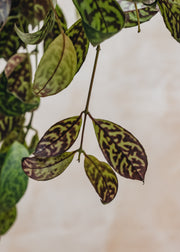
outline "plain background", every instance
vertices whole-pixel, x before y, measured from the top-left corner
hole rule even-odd
[[[83,156],[79,164],[76,156],[69,168],[60,176],[53,180],[45,182],[37,182],[30,179],[27,191],[18,205],[18,218],[14,225],[6,235],[1,238],[0,245],[0,252],[52,252],[97,252],[167,252],[171,251],[176,252],[180,251],[180,201],[179,197],[180,187],[180,78],[180,46],[171,36],[164,24],[161,15],[157,14],[151,21],[141,26],[142,32],[137,34],[137,28],[125,29],[102,44],[90,106],[90,111],[94,117],[110,120],[124,127],[135,135],[142,143],[148,156],[149,163],[144,186],[141,182],[128,180],[118,176],[119,182],[119,189],[116,197],[109,205],[102,205],[97,195],[85,174],[83,166]],[[33,124],[39,131],[40,137],[53,124],[67,117],[77,115],[84,109],[96,49],[91,46],[86,61],[70,86],[60,93],[54,96],[42,99],[40,107],[36,113]],[[88,120],[85,137],[84,147],[87,153],[97,156],[101,160],[105,161],[99,149],[90,120]],[[63,1],[59,1],[67,18],[69,27],[73,22],[74,18],[74,8],[70,0]],[[76,148],[79,144],[79,139],[76,145],[72,149]]]

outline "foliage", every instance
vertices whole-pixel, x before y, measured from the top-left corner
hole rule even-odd
[[[68,168],[77,153],[79,163],[83,154],[85,173],[99,196],[103,204],[107,204],[115,198],[118,188],[117,173],[126,178],[144,181],[145,174],[147,169],[147,158],[144,148],[135,136],[121,126],[105,119],[95,119],[88,109],[100,50],[100,45],[103,41],[112,37],[123,29],[138,26],[139,33],[141,24],[148,21],[157,13],[161,13],[165,24],[175,40],[180,41],[180,4],[178,0],[85,0],[73,0],[74,5],[78,12],[80,17],[71,27],[67,26],[66,18],[60,7],[55,1],[49,0],[19,0],[14,1],[8,0],[0,2],[0,58],[6,60],[6,66],[0,75],[0,235],[5,234],[14,222],[16,218],[16,205],[23,195],[27,187],[28,177],[39,181],[43,181],[55,178]],[[80,73],[80,69],[86,58],[89,45],[96,46],[96,55],[88,92],[88,96],[84,110],[75,116],[63,119],[51,126],[39,141],[37,130],[32,127],[32,123],[34,111],[38,109],[40,98],[55,95],[70,85],[75,75]],[[91,120],[98,143],[106,162],[98,160],[94,155],[86,153],[83,147],[87,117]],[[42,41],[44,52],[35,72],[32,77],[32,55],[38,55],[38,45]],[[80,145],[78,149],[68,151],[80,136]],[[31,142],[27,145],[27,135],[30,130],[34,132]],[[25,120],[27,113],[31,114],[29,124]],[[34,49],[29,53],[28,44],[34,45]],[[36,32],[30,32],[30,27],[37,28]],[[44,21],[40,29],[40,21]]]

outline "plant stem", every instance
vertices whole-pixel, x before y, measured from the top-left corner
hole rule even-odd
[[[139,13],[136,2],[134,2],[134,4],[136,12],[138,25],[138,34],[141,30],[140,27],[140,20]]]
[[[97,66],[97,63],[99,55],[100,49],[100,45],[98,45],[96,49],[96,54],[94,64],[93,70],[92,72],[90,84],[88,94],[85,108],[84,112],[85,116],[84,114],[84,119],[82,131],[80,146],[79,151],[78,161],[80,162],[80,156],[82,152],[82,149],[84,137],[85,128],[86,122],[88,111],[90,100],[91,95],[94,81],[95,74]]]

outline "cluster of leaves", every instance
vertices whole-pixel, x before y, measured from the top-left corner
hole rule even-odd
[[[103,119],[95,119],[88,110],[90,96],[101,42],[116,34],[124,28],[138,26],[140,32],[140,24],[150,20],[160,10],[166,25],[175,39],[179,42],[180,36],[179,24],[180,12],[180,3],[176,0],[141,0],[137,1],[123,0],[72,0],[80,15],[79,19],[72,26],[68,28],[65,17],[60,7],[52,0],[9,0],[0,2],[0,57],[6,61],[5,69],[0,74],[0,194],[0,235],[4,234],[10,227],[16,218],[16,205],[26,190],[28,177],[42,181],[51,179],[61,174],[70,164],[76,154],[84,156],[84,166],[86,174],[99,196],[103,204],[111,202],[117,194],[118,186],[117,173],[126,178],[135,179],[143,181],[147,168],[147,159],[146,154],[141,144],[129,131],[114,123]],[[57,94],[68,86],[79,71],[87,55],[90,42],[92,46],[98,46],[85,110],[80,113],[80,115],[64,119],[50,127],[39,142],[36,130],[28,146],[26,139],[29,129],[33,130],[32,125],[33,112],[39,107],[40,97],[45,97]],[[86,153],[83,147],[83,141],[87,115],[91,119],[99,146],[107,162],[100,161],[94,156]],[[42,41],[44,52],[36,71],[32,79],[31,60],[31,55],[38,54],[38,45]],[[73,151],[68,151],[78,138],[82,127],[80,148]],[[30,123],[25,124],[26,113],[31,113]],[[36,46],[30,54],[28,50],[28,44]],[[30,24],[32,28],[38,27],[38,31],[29,33]],[[43,19],[43,24],[40,29],[39,24]],[[30,153],[34,155],[29,157]]]

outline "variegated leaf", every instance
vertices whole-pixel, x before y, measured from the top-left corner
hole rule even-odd
[[[5,22],[9,14],[11,6],[11,0],[3,0],[3,1],[1,0],[0,3],[0,26]]]
[[[47,35],[51,30],[53,26],[54,22],[54,13],[51,9],[48,14],[45,20],[44,19],[44,24],[40,30],[36,32],[32,33],[26,33],[22,32],[15,24],[15,30],[20,39],[26,44],[32,44],[32,45],[40,43]]]
[[[44,135],[38,144],[35,152],[34,155],[38,157],[46,157],[55,156],[63,153],[71,147],[76,140],[78,136],[81,127],[82,121],[82,116],[80,115],[81,116],[76,116],[65,119],[53,125]]]
[[[73,78],[76,72],[77,68],[77,61],[76,52],[72,43],[68,36],[60,34],[55,40],[51,43],[41,59],[36,72],[34,82],[33,89],[35,94],[43,97],[53,95],[63,90],[69,85]]]
[[[73,0],[74,3],[80,14],[82,18],[83,24],[88,38],[94,47],[95,46],[99,44],[105,40],[109,38],[118,32],[123,28],[125,20],[125,17],[123,12],[116,0]]]
[[[67,36],[70,38],[73,44],[76,51],[77,59],[77,71],[75,72],[78,72],[81,66],[85,60],[88,50],[89,46],[89,42],[87,38],[86,34],[83,27],[82,20],[80,19],[72,25],[66,32]]]
[[[134,2],[133,2],[126,0],[118,0],[118,2],[120,5],[125,14],[125,24],[124,28],[127,28],[132,27],[138,25],[137,15]],[[136,3],[139,15],[139,19],[140,23],[143,23],[149,21],[154,15],[158,13],[159,9],[157,8],[156,3],[153,5],[148,5],[143,4],[143,0],[142,2],[138,2]]]
[[[22,161],[22,167],[27,176],[31,177],[31,178],[39,181],[43,181],[52,179],[60,175],[69,165],[72,162],[75,152],[66,152],[62,154],[55,157],[41,158],[36,157],[32,157],[24,158]]]
[[[93,123],[97,139],[100,147],[105,157],[108,162],[115,170],[117,172],[124,177],[144,181],[144,177],[147,169],[147,157],[143,147],[137,139],[129,132],[125,129],[118,125],[112,122],[106,120],[98,119],[93,119]]]
[[[180,1],[178,0],[158,0],[157,3],[160,9],[160,11],[163,17],[164,21],[164,22],[167,28],[171,33],[172,36],[179,42],[180,42]]]
[[[107,163],[99,161],[98,159],[91,155],[86,155],[85,158],[84,163],[84,167],[87,175],[91,183],[100,197],[103,204],[106,204],[112,201],[116,195],[118,188],[118,181],[116,175],[112,169]]]
[[[16,206],[13,206],[13,207],[4,212],[0,210],[0,235],[4,235],[9,229],[13,224],[15,222],[17,213]]]

